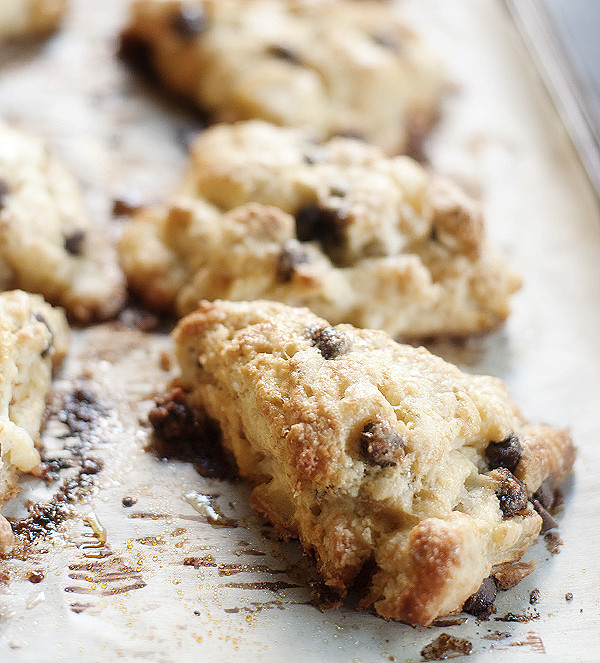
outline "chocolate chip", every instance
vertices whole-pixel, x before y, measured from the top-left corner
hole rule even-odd
[[[485,451],[486,458],[490,469],[505,468],[513,472],[515,469],[522,455],[522,450],[519,439],[513,432],[506,439],[500,442],[490,442]]]
[[[372,35],[373,41],[380,46],[391,51],[395,53],[399,53],[402,47],[400,42],[396,35],[391,34],[386,32],[381,32]]]
[[[308,150],[303,156],[304,162],[309,165],[313,165],[317,163],[323,163],[327,161],[327,156],[325,150],[320,147],[315,145]]]
[[[104,465],[103,461],[96,458],[88,457],[83,460],[81,470],[83,474],[92,475],[99,473],[102,469]]]
[[[205,477],[231,479],[238,475],[234,460],[225,451],[221,443],[221,434],[219,425],[214,421],[209,419],[204,412],[189,406],[185,392],[177,386],[157,400],[157,406],[149,412],[148,418],[154,429],[154,434],[151,440],[151,448],[161,458],[171,458],[191,462],[198,473]]]
[[[348,193],[348,185],[344,182],[333,183],[330,187],[330,191],[329,192],[330,196],[335,197],[344,198]]]
[[[483,619],[487,619],[494,610],[494,603],[497,593],[497,586],[494,578],[491,576],[484,579],[480,587],[464,604],[462,610],[467,613],[471,614]]]
[[[148,417],[157,437],[167,442],[176,441],[180,439],[200,437],[202,430],[202,425],[194,415],[194,411],[187,405],[185,392],[179,388],[175,388],[157,402],[157,406],[149,413]]]
[[[130,496],[124,496],[122,499],[122,506],[127,508],[131,507],[137,503],[137,498]]]
[[[490,472],[488,476],[493,478],[499,483],[495,491],[500,503],[500,508],[505,516],[511,516],[517,513],[526,507],[528,499],[524,484],[518,479],[506,468],[501,467]]]
[[[153,46],[142,38],[134,34],[130,31],[125,31],[121,34],[118,52],[118,57],[128,64],[136,73],[148,79],[153,80],[157,77],[153,61]]]
[[[48,354],[53,345],[54,339],[54,335],[53,331],[45,317],[39,312],[34,312],[33,316],[36,320],[46,326],[50,334],[50,336],[44,348],[41,352],[41,357],[45,358]]]
[[[319,207],[315,205],[305,205],[296,212],[296,232],[298,240],[302,242],[311,241],[318,241],[324,250],[333,259],[332,255],[342,246],[344,238],[343,231],[343,226],[348,217],[347,213],[344,209]]]
[[[210,123],[209,118],[204,116],[192,121],[188,121],[175,128],[175,136],[177,141],[188,154],[191,150],[199,134],[205,130]]]
[[[533,498],[539,502],[544,509],[552,509],[554,504],[556,495],[554,485],[554,481],[552,477],[549,477],[543,481],[537,491],[533,494]]]
[[[368,142],[366,136],[362,133],[356,130],[350,129],[342,130],[336,131],[335,136],[356,140],[363,142]]]
[[[558,526],[558,524],[554,518],[549,512],[542,504],[540,501],[534,498],[531,501],[536,512],[541,516],[542,520],[541,532],[545,532]]]
[[[270,46],[267,50],[269,54],[277,58],[285,61],[295,65],[302,65],[301,61],[298,55],[290,48],[284,45],[280,44],[275,44]]]
[[[310,337],[313,344],[320,352],[323,357],[328,360],[334,359],[348,352],[350,350],[348,337],[334,327],[329,326],[327,327],[315,329],[310,332]]]
[[[34,584],[38,584],[44,580],[44,572],[41,570],[35,570],[28,573],[27,580],[30,582]]]
[[[558,525],[551,513],[557,502],[557,490],[555,489],[553,476],[544,480],[536,492],[532,496],[531,501],[536,511],[542,517],[542,524],[541,531],[545,532],[558,526]]]
[[[140,209],[143,205],[143,201],[140,192],[133,189],[129,189],[124,191],[122,195],[113,200],[112,215],[115,216],[130,216]]]
[[[537,588],[533,590],[530,593],[529,601],[530,605],[534,605],[538,603],[539,603],[540,597],[540,592]]]
[[[82,250],[85,237],[85,233],[81,230],[76,230],[66,237],[65,236],[64,244],[66,251],[70,254],[76,256],[80,255]]]
[[[0,179],[0,211],[4,207],[6,203],[6,199],[10,192],[10,190],[6,182]]]
[[[404,456],[404,441],[392,424],[386,421],[379,421],[375,422],[370,422],[365,425],[360,436],[360,448],[363,458],[370,463],[383,467],[387,467],[394,466]]]
[[[285,245],[280,254],[277,261],[276,270],[277,277],[280,282],[286,283],[291,281],[298,265],[303,264],[311,263],[311,257],[302,245],[295,240],[291,240]]]
[[[208,26],[208,21],[204,10],[200,7],[180,7],[173,16],[170,23],[171,27],[176,34],[183,39],[188,40],[194,39],[202,33]]]

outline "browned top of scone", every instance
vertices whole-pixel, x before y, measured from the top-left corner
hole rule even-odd
[[[397,344],[384,332],[331,324],[308,311],[267,301],[205,303],[181,321],[174,335],[182,373],[175,383],[187,394],[187,403],[220,424],[224,447],[234,455],[241,474],[255,484],[251,503],[287,536],[298,535],[307,549],[314,551],[327,585],[342,595],[365,562],[374,559],[377,569],[362,604],[386,617],[423,625],[443,614],[457,610],[497,565],[518,560],[540,531],[547,504],[539,491],[544,482],[559,483],[570,470],[574,457],[573,443],[566,432],[525,422],[500,379],[469,375],[423,349]]]
[[[126,228],[120,243],[121,259],[131,287],[155,309],[176,309],[181,315],[194,310],[201,299],[269,299],[295,306],[307,306],[334,324],[344,322],[360,327],[383,329],[395,337],[458,336],[480,333],[497,327],[508,316],[510,295],[519,287],[519,279],[487,240],[480,207],[448,179],[429,173],[409,157],[387,158],[380,149],[356,140],[341,137],[317,144],[306,131],[255,121],[211,127],[196,140],[189,168],[178,191],[162,207],[141,210]]]

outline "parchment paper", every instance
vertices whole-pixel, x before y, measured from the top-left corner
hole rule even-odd
[[[570,429],[579,449],[574,478],[567,483],[558,541],[537,543],[524,558],[537,561],[537,570],[512,590],[498,594],[496,615],[482,623],[470,616],[463,624],[417,629],[355,612],[350,605],[334,612],[321,612],[311,605],[311,567],[294,543],[283,544],[248,509],[246,488],[240,483],[202,478],[190,463],[160,459],[144,450],[149,432],[144,420],[153,400],[173,374],[170,339],[162,333],[144,333],[115,322],[75,332],[71,355],[56,385],[56,402],[79,386],[92,391],[99,405],[80,454],[104,460],[104,469],[92,477],[95,483],[54,535],[40,540],[0,566],[6,584],[0,585],[0,660],[18,663],[129,661],[325,661],[333,662],[420,661],[422,648],[443,632],[470,641],[472,661],[600,661],[600,447],[597,442],[600,419],[600,221],[597,203],[564,130],[502,5],[492,0],[408,0],[401,5],[443,59],[453,85],[428,150],[433,166],[459,180],[483,200],[489,233],[524,277],[524,287],[514,299],[514,312],[504,330],[460,346],[440,345],[433,349],[470,371],[502,376],[528,419]],[[114,58],[115,38],[126,17],[125,0],[73,0],[61,32],[44,43],[5,47],[0,53],[0,114],[43,136],[81,180],[91,212],[117,236],[120,222],[109,219],[113,199],[134,188],[146,202],[158,201],[176,184],[186,159],[180,136],[195,119],[135,78]],[[74,468],[47,487],[38,479],[26,479],[22,496],[7,509],[14,518],[23,517],[25,499],[48,500]],[[77,443],[58,419],[59,406],[50,417],[45,437],[50,453],[66,455],[62,448]],[[525,621],[496,621],[512,612]]]

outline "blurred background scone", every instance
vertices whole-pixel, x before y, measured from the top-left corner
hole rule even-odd
[[[117,263],[116,252],[110,240],[84,209],[81,192],[75,179],[49,152],[41,140],[0,120],[0,290],[17,288],[42,294],[52,304],[63,306],[73,320],[83,323],[110,318],[120,309],[124,302],[125,288],[123,275]]]
[[[392,153],[403,152],[414,137],[421,136],[436,118],[444,84],[440,63],[398,17],[394,9],[385,3],[330,0],[315,2],[308,0],[167,0],[133,0],[130,23],[123,33],[121,51],[124,57],[151,71],[165,87],[191,100],[213,120],[226,122],[257,118],[283,125],[310,127],[320,139],[337,134],[359,135]]]
[[[488,245],[481,213],[476,203],[448,180],[428,173],[409,157],[386,157],[379,148],[354,139],[338,138],[317,145],[305,131],[252,121],[211,127],[199,136],[193,148],[191,163],[180,189],[162,208],[141,210],[126,228],[120,243],[120,257],[131,287],[150,308],[186,314],[202,299],[273,299],[292,305],[305,305],[334,323],[347,322],[361,327],[382,328],[395,337],[465,336],[494,329],[508,317],[510,296],[519,286],[519,279],[496,250]]]
[[[31,295],[21,291],[0,293],[0,506],[18,492],[17,480],[19,472],[30,472],[41,462],[37,447],[53,371],[58,367],[68,349],[69,331],[63,312],[48,305],[39,295]],[[0,515],[0,555],[9,552],[12,544],[12,532],[6,520]]]

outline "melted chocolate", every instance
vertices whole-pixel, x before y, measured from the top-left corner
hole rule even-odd
[[[513,433],[502,442],[490,442],[485,451],[487,461],[489,469],[504,468],[513,473],[522,455],[521,445],[518,437]]]
[[[311,330],[310,337],[313,344],[325,359],[331,360],[347,353],[350,348],[349,340],[344,333],[331,326]]]
[[[237,478],[237,469],[232,458],[225,453],[221,445],[221,434],[217,423],[211,420],[202,413],[192,409],[187,405],[185,393],[179,388],[175,388],[157,401],[157,405],[149,414],[149,420],[154,429],[154,435],[150,446],[157,456],[193,462],[196,470],[201,476],[225,479]]]
[[[483,580],[482,584],[477,592],[472,595],[465,603],[462,608],[464,612],[477,616],[480,619],[488,619],[491,613],[495,611],[494,604],[497,593],[497,587],[495,579],[491,576]]]
[[[450,635],[446,633],[442,633],[437,638],[427,645],[421,651],[421,655],[425,661],[442,660],[446,658],[461,655],[467,655],[472,653],[472,646],[471,642],[465,639]]]
[[[83,248],[85,240],[85,235],[84,231],[80,230],[76,230],[72,232],[72,233],[65,237],[64,243],[65,249],[70,255],[77,256],[81,255]]]
[[[277,58],[285,61],[291,64],[298,66],[302,64],[300,57],[291,48],[286,46],[282,44],[274,44],[268,48],[268,53],[273,56]]]
[[[301,244],[292,240],[286,244],[279,255],[276,267],[276,272],[278,280],[283,283],[287,283],[292,280],[298,265],[310,263],[312,259],[310,255]]]
[[[371,464],[386,467],[394,466],[404,455],[404,442],[402,438],[395,429],[393,425],[386,421],[378,421],[376,422],[370,422],[365,425],[360,436],[360,448],[362,457]]]

